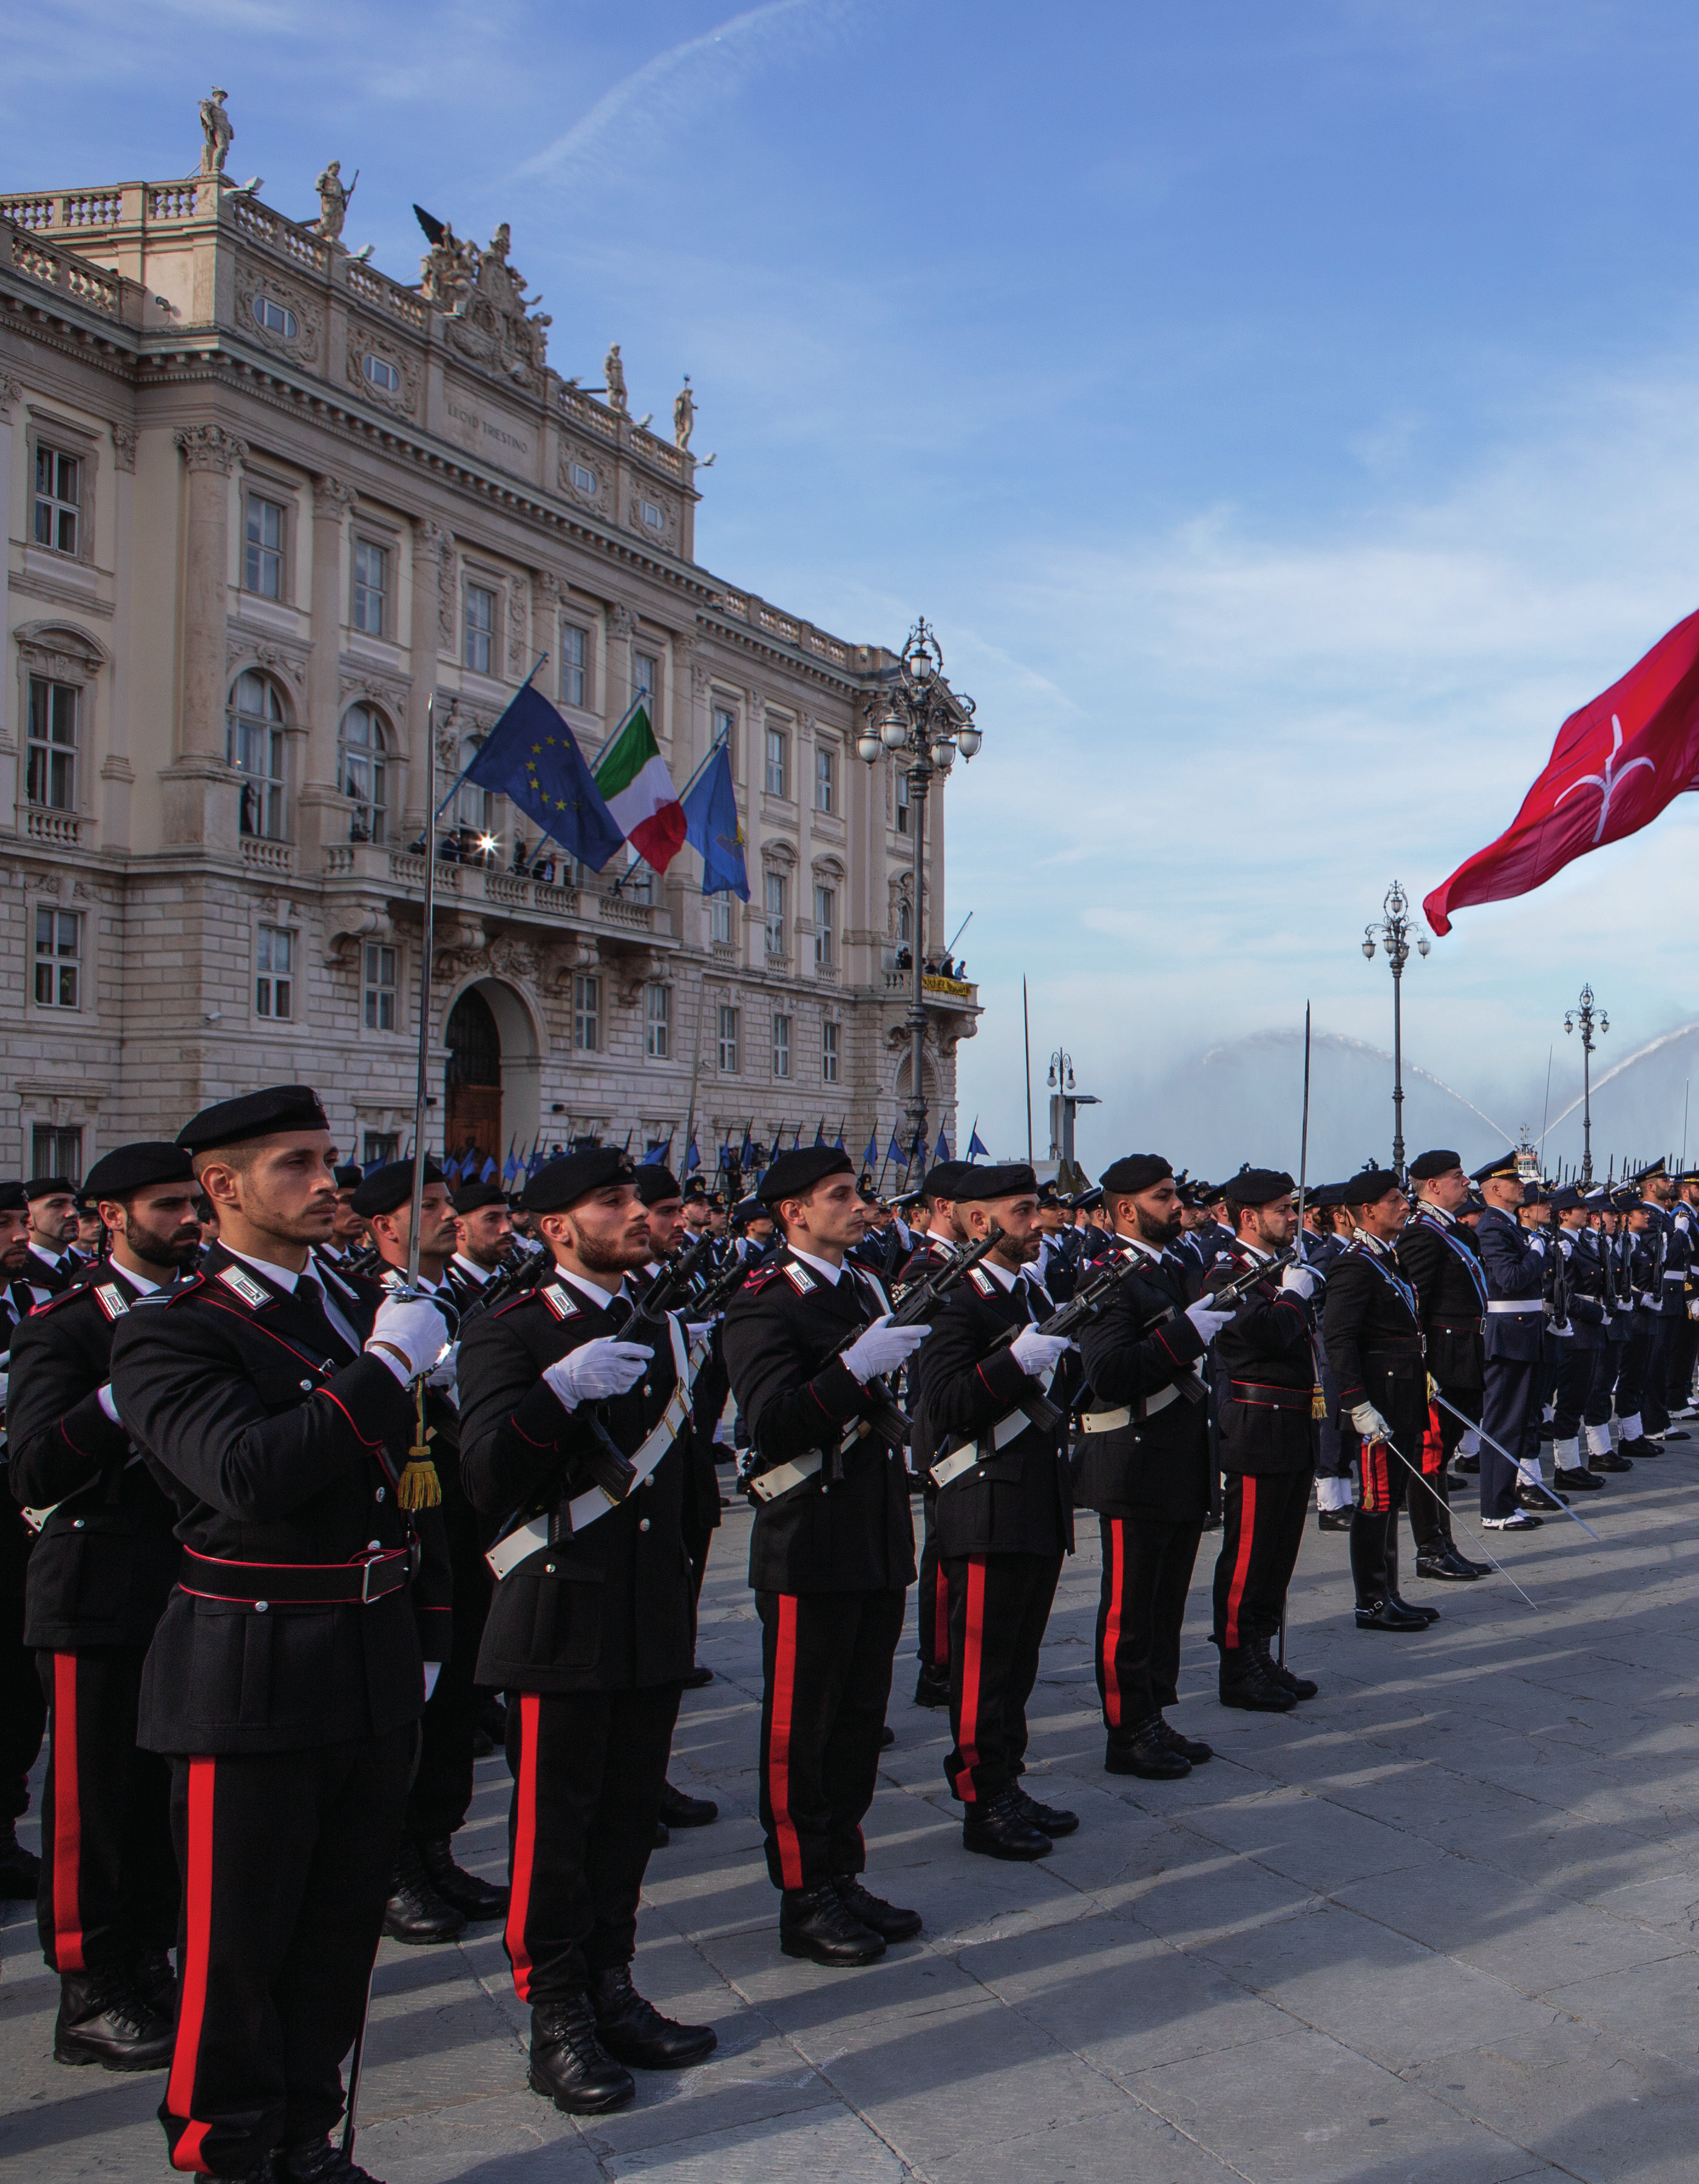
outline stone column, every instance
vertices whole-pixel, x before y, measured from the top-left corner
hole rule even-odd
[[[631,641],[636,619],[631,610],[621,601],[605,609],[604,685],[600,693],[604,729],[610,733],[631,703],[632,682]]]
[[[16,680],[10,672],[0,672],[0,829],[10,833],[18,825],[18,765],[19,731],[12,721]],[[0,376],[0,508],[11,509],[10,482],[14,436],[12,421],[12,405],[23,400],[23,390],[16,382]]]
[[[178,755],[164,777],[164,838],[170,843],[198,843],[230,855],[237,853],[238,835],[237,776],[226,762],[226,704],[230,478],[248,452],[244,442],[217,424],[200,424],[175,432],[188,473]]]
[[[321,847],[347,844],[349,811],[337,783],[337,754],[340,711],[339,659],[343,620],[343,551],[346,516],[356,497],[352,488],[332,476],[321,475],[314,480],[312,560],[310,585],[312,647],[308,675],[304,749],[301,751],[296,828],[304,871],[315,869]]]
[[[446,588],[453,550],[453,536],[445,526],[432,519],[416,519],[413,529],[409,627],[412,679],[407,722],[407,785],[403,846],[418,838],[425,827],[428,722],[431,697],[441,682],[441,655],[450,649],[454,633],[453,603]],[[437,707],[439,753],[447,718],[447,707]],[[437,790],[439,802],[454,775],[441,772]]]
[[[111,428],[114,447],[114,532],[113,566],[115,574],[115,607],[112,636],[114,658],[119,666],[106,694],[106,754],[99,771],[103,790],[101,841],[104,848],[127,850],[131,845],[131,794],[135,777],[129,753],[128,669],[133,641],[131,603],[135,575],[132,566],[135,482],[138,435],[134,427],[115,425]]]

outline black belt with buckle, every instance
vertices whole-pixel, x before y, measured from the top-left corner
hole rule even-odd
[[[180,1589],[192,1596],[267,1608],[274,1605],[370,1604],[398,1590],[408,1582],[415,1558],[410,1549],[404,1546],[375,1552],[350,1563],[330,1564],[260,1563],[210,1557],[186,1546],[178,1582]]]

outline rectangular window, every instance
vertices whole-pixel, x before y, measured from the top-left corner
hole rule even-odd
[[[35,948],[35,999],[37,1006],[74,1010],[80,1006],[82,914],[38,905],[36,913]]]
[[[710,941],[716,944],[729,945],[733,939],[732,899],[728,892],[721,891],[710,897]]]
[[[828,1022],[822,1024],[822,1081],[828,1085],[839,1083],[839,1025]]]
[[[766,731],[765,787],[769,794],[782,798],[787,796],[788,764],[788,738],[784,730],[771,727]]]
[[[791,1018],[787,1015],[775,1014],[772,1018],[772,1072],[775,1078],[788,1079],[791,1073]]]
[[[897,777],[896,788],[896,829],[900,833],[906,834],[910,830],[910,793],[907,774],[900,773]]]
[[[664,983],[652,983],[645,988],[646,1053],[649,1058],[665,1060],[670,1056],[671,1006],[671,989]]]
[[[263,924],[257,930],[255,1014],[262,1018],[287,1022],[292,1018],[292,931]]]
[[[836,899],[835,889],[816,885],[815,891],[815,960],[817,969],[830,969],[834,964],[834,947]]]
[[[719,1005],[717,1015],[718,1035],[718,1068],[721,1074],[737,1074],[739,1070],[739,1011],[736,1005]]]
[[[738,717],[734,711],[722,705],[716,705],[712,713],[714,745],[724,744],[727,748],[730,764],[735,774],[737,765],[737,752],[735,740]]]
[[[76,687],[33,677],[29,680],[29,710],[26,767],[26,801],[31,805],[73,812],[77,808],[76,753],[79,690]]]
[[[76,457],[44,445],[36,448],[33,538],[37,544],[73,557],[78,554],[81,499],[81,461]]]
[[[561,675],[560,689],[562,703],[581,708],[588,705],[587,687],[588,631],[578,626],[563,622],[560,632]]]
[[[468,584],[465,594],[463,664],[467,669],[486,675],[492,673],[493,644],[495,622],[496,593],[486,588]]]
[[[783,961],[787,956],[786,912],[787,883],[783,875],[770,872],[765,877],[765,914],[766,955],[768,961]]]
[[[367,943],[364,949],[364,1022],[367,1029],[393,1031],[398,1028],[398,952],[394,946]]]
[[[81,1182],[82,1169],[82,1131],[80,1127],[63,1128],[47,1125],[33,1125],[31,1132],[31,1175],[38,1178],[65,1176],[75,1185]]]
[[[286,511],[282,506],[252,494],[246,501],[244,588],[249,592],[275,600],[281,599]]]
[[[828,745],[816,745],[816,761],[815,805],[817,811],[829,814],[835,810],[835,753]]]
[[[398,1134],[367,1132],[363,1134],[362,1163],[367,1167],[386,1165],[400,1157],[400,1139]]]
[[[389,551],[382,546],[363,540],[355,540],[354,557],[353,627],[358,631],[382,638],[386,632]]]
[[[573,1045],[576,1050],[588,1052],[599,1051],[599,1016],[600,980],[597,975],[577,973],[573,980]]]
[[[658,686],[659,678],[658,662],[653,655],[634,651],[632,656],[633,695],[653,696]]]

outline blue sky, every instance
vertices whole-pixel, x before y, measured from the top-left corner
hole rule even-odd
[[[1253,1114],[1236,1142],[1200,1123],[1186,1086],[1206,1050],[1315,1021],[1340,1038],[1390,1045],[1389,978],[1357,945],[1395,875],[1418,896],[1508,821],[1562,721],[1699,601],[1699,381],[1693,154],[1699,13],[1662,0],[1201,0],[1017,8],[1000,0],[778,0],[737,13],[709,4],[406,7],[259,0],[131,7],[67,0],[14,20],[0,103],[8,187],[170,176],[194,164],[194,102],[213,78],[230,89],[237,171],[302,217],[326,157],[362,171],[348,238],[404,278],[417,261],[415,198],[465,233],[512,221],[515,255],[553,314],[552,361],[588,376],[620,338],[635,410],[664,415],[685,369],[699,393],[699,450],[718,452],[697,527],[704,561],[851,638],[899,641],[916,611],[938,623],[952,675],[978,698],[986,749],[950,785],[950,902],[989,1014],[962,1056],[962,1105],[999,1150],[1023,1141],[1018,981],[1031,978],[1039,1062],[1059,1042],[1104,1100],[1083,1135],[1089,1159],[1156,1142],[1198,1168],[1296,1154],[1290,1128]],[[1563,1011],[1587,978],[1610,1009],[1616,1058],[1699,1014],[1691,942],[1696,816],[1683,803],[1645,836],[1590,859],[1527,902],[1471,911],[1407,978],[1407,1050],[1491,1115],[1537,1119],[1551,1046],[1563,1091]]]

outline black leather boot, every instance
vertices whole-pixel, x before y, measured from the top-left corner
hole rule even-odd
[[[1191,1763],[1162,1733],[1162,1719],[1158,1713],[1131,1727],[1107,1746],[1104,1766],[1108,1773],[1156,1780],[1181,1780],[1191,1773]]]
[[[1389,1604],[1404,1614],[1418,1616],[1425,1624],[1430,1624],[1441,1619],[1440,1612],[1435,1608],[1408,1602],[1401,1596],[1399,1591],[1399,1541],[1395,1515],[1390,1522],[1386,1552],[1386,1579],[1385,1596]]]
[[[1054,1839],[1065,1836],[1075,1831],[1079,1825],[1078,1816],[1071,1811],[1050,1806],[1035,1799],[1021,1786],[1017,1784],[1022,1810],[1028,1823]]]
[[[637,2087],[628,2071],[604,2050],[599,2037],[595,2015],[588,1992],[537,2006],[532,2009],[528,2080],[532,2090],[551,2099],[558,2110],[572,2114],[599,2114],[622,2107],[633,2099]]]
[[[419,1840],[404,1830],[398,1848],[391,1892],[385,1907],[382,1931],[385,1936],[409,1946],[452,1942],[464,1933],[467,1921],[464,1914],[443,1899],[427,1878]]]
[[[888,1943],[912,1939],[921,1932],[923,1922],[918,1911],[899,1908],[870,1893],[856,1874],[837,1876],[832,1884],[842,1904],[861,1925],[880,1936]]]
[[[1295,1699],[1301,1702],[1318,1696],[1319,1686],[1314,1680],[1300,1676],[1274,1658],[1268,1637],[1259,1635],[1251,1641],[1266,1680],[1291,1693]]]
[[[1269,1679],[1263,1671],[1262,1660],[1252,1647],[1223,1648],[1218,1691],[1222,1705],[1251,1711],[1290,1712],[1297,1703],[1295,1694]]]
[[[109,1967],[89,1973],[61,1975],[61,2001],[55,2025],[53,2053],[56,2062],[75,2065],[98,2064],[109,2070],[131,2073],[167,2068],[171,2061],[175,2039],[173,2023],[159,2013],[142,1991],[132,1967]]]
[[[437,1897],[471,1922],[485,1922],[504,1918],[510,1905],[510,1889],[493,1884],[461,1869],[452,1857],[452,1837],[420,1839],[419,1850],[424,1874]]]
[[[669,1828],[704,1826],[711,1823],[719,1817],[719,1807],[713,1801],[695,1797],[676,1788],[670,1781],[664,1781],[658,1816]]]
[[[1006,1860],[1032,1861],[1050,1854],[1053,1847],[1051,1838],[1024,1817],[1019,1786],[1011,1782],[983,1802],[968,1807],[963,1822],[963,1845],[968,1851]]]
[[[599,2038],[604,2049],[621,2064],[653,2070],[682,2069],[703,2061],[717,2047],[717,2035],[712,2026],[684,2025],[666,2018],[635,1989],[628,1965],[590,1974],[589,1996]]]
[[[1187,1736],[1164,1719],[1160,1719],[1161,1733],[1169,1747],[1195,1767],[1206,1763],[1214,1756],[1213,1747],[1203,1741]]]
[[[249,2184],[262,2177],[269,2184],[380,2184],[368,2170],[342,2152],[340,2142],[326,2137],[273,2150],[269,2166],[257,2172]]]
[[[860,1919],[841,1898],[835,1886],[830,1884],[811,1890],[785,1891],[781,1900],[780,1946],[783,1953],[832,1968],[861,1965],[877,1961],[885,1953],[886,1942],[879,1933]]]
[[[710,1666],[699,1663],[694,1663],[691,1670],[682,1678],[682,1685],[685,1689],[704,1688],[713,1680],[714,1673]]]
[[[38,1894],[41,1870],[40,1859],[17,1841],[14,1821],[0,1822],[0,1900],[33,1901]]]
[[[1377,1630],[1398,1632],[1413,1632],[1424,1630],[1429,1627],[1426,1617],[1414,1611],[1402,1608],[1384,1597],[1367,1600],[1358,1597],[1355,1612],[1356,1626],[1361,1630]]]
[[[1473,1581],[1480,1574],[1472,1564],[1462,1558],[1451,1542],[1445,1541],[1435,1550],[1418,1552],[1416,1562],[1417,1574],[1430,1581]]]
[[[948,1671],[922,1666],[918,1676],[913,1702],[916,1706],[932,1708],[947,1708],[950,1702],[950,1682]]]

